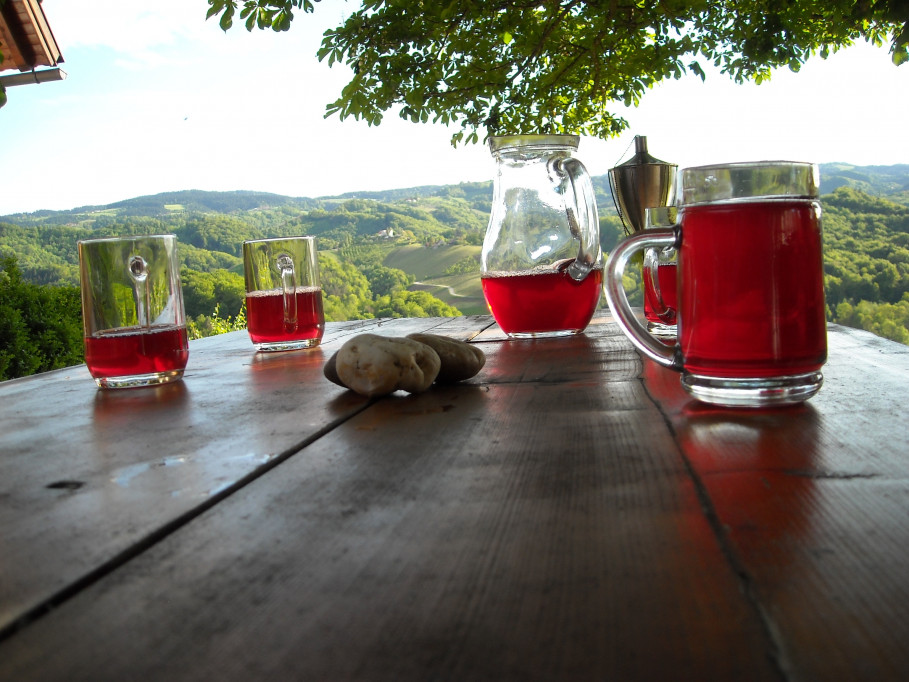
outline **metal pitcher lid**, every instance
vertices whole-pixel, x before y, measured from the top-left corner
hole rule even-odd
[[[616,166],[615,169],[646,165],[659,165],[674,166],[677,164],[672,164],[658,159],[654,157],[648,152],[646,136],[636,135],[634,138],[635,152],[632,158]]]

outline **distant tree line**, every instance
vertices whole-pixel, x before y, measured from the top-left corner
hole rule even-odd
[[[105,210],[65,224],[35,214],[31,224],[0,223],[0,381],[83,362],[83,348],[77,248],[78,240],[102,236],[171,233],[178,235],[183,293],[190,337],[196,338],[245,328],[245,290],[241,249],[244,239],[305,234],[318,234],[325,314],[328,321],[382,317],[457,316],[461,312],[425,291],[407,291],[415,278],[400,270],[381,264],[390,242],[383,239],[380,249],[377,233],[392,227],[396,243],[481,243],[486,224],[463,197],[420,202],[405,199],[394,207],[372,200],[348,199],[307,211],[291,205],[245,214],[206,214],[178,212],[168,216],[134,215],[121,220]]]
[[[823,217],[827,316],[830,321],[867,330],[886,338],[909,344],[909,206],[878,198],[844,186],[823,197]]]
[[[227,214],[177,212],[172,215],[120,217],[108,211],[68,217],[66,225],[53,215],[35,214],[16,223],[0,222],[0,380],[82,362],[82,340],[76,241],[95,236],[161,233],[178,235],[184,299],[191,334],[195,338],[245,327],[245,292],[240,244],[246,239],[301,234],[317,235],[326,317],[329,321],[383,317],[453,316],[460,312],[425,291],[409,291],[415,276],[384,264],[390,249],[406,245],[480,245],[488,218],[488,195],[471,187],[453,187],[438,196],[404,196],[391,202],[355,198],[313,203],[308,209],[294,204]],[[828,319],[909,344],[909,206],[842,186],[822,198]],[[608,253],[622,236],[622,223],[614,213],[600,206],[601,247]],[[449,266],[450,274],[479,272],[475,258],[467,257]],[[632,268],[625,284],[630,291],[639,287]],[[395,232],[392,240],[378,235],[390,227]],[[598,197],[603,198],[603,187],[597,186]],[[641,305],[633,293],[631,303]]]

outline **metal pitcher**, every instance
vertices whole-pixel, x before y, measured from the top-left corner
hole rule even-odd
[[[669,206],[674,203],[676,179],[678,166],[655,158],[648,153],[646,136],[634,136],[635,153],[632,158],[609,170],[608,176],[614,202],[627,234],[633,234],[646,229],[646,209]]]

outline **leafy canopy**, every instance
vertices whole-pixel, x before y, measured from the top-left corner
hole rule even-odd
[[[703,64],[710,62],[737,82],[766,80],[775,67],[787,66],[796,72],[811,55],[824,57],[861,39],[880,46],[889,40],[894,64],[909,61],[909,3],[901,0],[638,0],[365,0],[339,27],[327,30],[317,54],[320,61],[348,64],[354,74],[337,100],[327,105],[326,116],[352,117],[378,126],[385,112],[395,109],[404,120],[461,125],[451,142],[478,142],[480,131],[496,134],[536,132],[580,134],[608,138],[626,129],[628,122],[610,111],[619,103],[636,106],[647,89],[668,78],[679,78],[688,71],[705,78]],[[313,13],[317,0],[209,0],[208,17],[218,16],[221,29],[229,30],[238,11],[247,29],[289,30],[296,9]]]

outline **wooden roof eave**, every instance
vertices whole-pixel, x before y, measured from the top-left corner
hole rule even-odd
[[[0,0],[0,49],[3,55],[3,61],[0,65],[0,71],[14,69],[21,71],[30,71],[39,66],[55,67],[64,61],[62,55],[45,16],[39,0]]]

